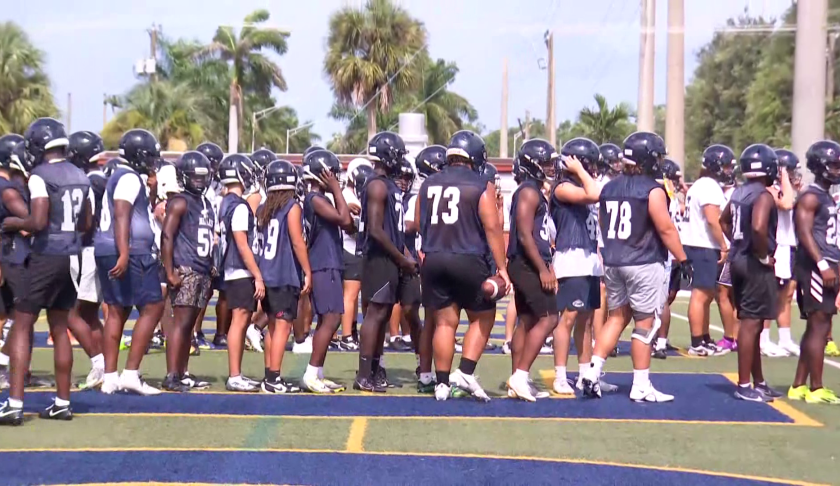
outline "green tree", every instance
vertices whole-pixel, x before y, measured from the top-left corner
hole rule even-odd
[[[412,98],[412,107],[421,104],[417,111],[424,114],[430,143],[439,144],[446,144],[453,134],[464,127],[464,122],[474,123],[478,117],[476,109],[462,96],[446,89],[453,82],[459,70],[454,62],[447,62],[442,59],[433,62],[429,61],[423,68],[423,83],[421,88]]]
[[[580,130],[583,136],[591,139],[599,144],[608,142],[621,143],[635,128],[629,119],[633,116],[632,108],[624,102],[610,108],[605,97],[597,93],[594,97],[596,104],[596,108],[585,107],[580,112],[578,121]]]
[[[346,7],[333,14],[330,18],[324,70],[329,79],[339,104],[360,108],[366,105],[367,137],[372,137],[377,131],[377,114],[390,112],[396,92],[407,92],[417,87],[421,79],[419,63],[415,62],[416,56],[425,52],[427,34],[423,24],[410,16],[406,10],[393,4],[390,0],[369,0],[360,8]]]
[[[59,116],[51,93],[49,80],[44,70],[44,54],[32,44],[27,34],[17,25],[11,22],[0,23],[0,133],[23,133],[30,123],[40,117]]]
[[[245,92],[253,92],[268,97],[274,87],[284,91],[288,88],[280,67],[263,53],[263,49],[281,55],[286,54],[288,33],[272,28],[258,26],[268,20],[270,16],[268,10],[257,10],[244,18],[246,26],[241,29],[238,36],[236,31],[231,26],[219,26],[211,43],[195,53],[199,60],[218,59],[229,65],[230,79],[228,102],[229,115],[228,138],[228,152],[237,152],[239,135],[243,125],[242,119],[244,112],[243,101]]]

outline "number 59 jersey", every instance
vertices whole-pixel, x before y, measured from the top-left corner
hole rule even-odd
[[[667,252],[652,222],[648,208],[649,195],[654,189],[665,190],[653,178],[643,175],[621,175],[608,183],[602,188],[600,196],[599,224],[604,243],[602,254],[605,266],[611,267],[634,266],[666,261]]]
[[[77,222],[82,215],[83,205],[90,189],[90,181],[84,172],[69,162],[63,160],[56,162],[45,162],[35,167],[29,180],[30,195],[32,200],[47,197],[50,203],[47,227],[34,235],[31,251],[36,254],[59,255],[76,255],[81,251],[82,235],[77,229]]]
[[[170,197],[167,205],[180,198],[184,199],[187,204],[187,210],[182,216],[177,234],[175,238],[173,252],[173,264],[177,267],[183,266],[191,268],[195,271],[206,275],[210,275],[213,262],[213,252],[215,212],[206,197],[194,195],[188,192],[184,192]]]
[[[489,251],[484,228],[479,215],[479,201],[487,186],[487,182],[471,169],[464,166],[448,166],[441,171],[427,178],[421,187],[419,196],[420,210],[420,230],[422,242],[422,252],[427,253],[445,253],[486,255]]]

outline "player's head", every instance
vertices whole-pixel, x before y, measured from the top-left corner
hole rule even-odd
[[[806,151],[806,168],[814,174],[815,182],[825,186],[840,184],[840,144],[830,140],[823,140],[815,143]]]
[[[603,157],[601,153],[600,148],[597,144],[588,138],[578,137],[570,140],[563,145],[560,152],[560,157],[556,159],[556,166],[557,171],[566,170],[566,166],[564,162],[564,158],[569,157],[575,157],[581,164],[586,171],[591,175],[595,174],[599,162]]]
[[[149,131],[142,129],[133,129],[126,132],[119,141],[119,155],[129,166],[139,173],[146,174],[153,170],[155,164],[160,156],[160,145],[154,135]]]
[[[766,144],[753,144],[744,149],[739,159],[739,165],[742,176],[746,179],[754,181],[759,180],[767,186],[772,185],[776,178],[778,171],[778,159],[774,150]]]
[[[345,187],[355,188],[355,178],[356,174],[361,167],[366,167],[372,170],[373,167],[371,162],[368,159],[359,157],[354,159],[348,164],[344,180]]]
[[[501,178],[497,168],[496,168],[494,164],[488,162],[483,165],[479,173],[479,174],[486,184],[493,184],[495,192],[497,196],[501,194]]]
[[[180,182],[186,192],[196,195],[202,195],[209,185],[211,178],[211,166],[210,162],[205,155],[197,151],[190,151],[183,153],[176,164],[176,168],[179,175]]]
[[[170,194],[178,193],[182,191],[178,179],[178,172],[174,164],[167,161],[163,161],[157,165],[156,172],[157,176],[158,198],[162,200],[167,200]],[[112,169],[108,169],[107,163],[103,172],[106,172],[106,176],[110,176]],[[115,161],[118,159],[111,159]]]
[[[307,185],[304,177],[305,175],[304,168],[301,164],[300,166],[295,166],[297,170],[298,175],[298,179],[296,185],[296,192],[295,194],[298,201],[304,201],[307,191]]]
[[[706,148],[702,155],[701,168],[702,174],[700,175],[710,177],[716,180],[723,186],[729,186],[734,184],[735,180],[735,155],[732,149],[725,145],[719,144],[715,144]]]
[[[354,189],[354,193],[359,200],[361,200],[367,181],[375,176],[375,174],[372,168],[368,166],[359,166],[355,174],[353,179]]]
[[[321,187],[323,187],[322,176],[329,173],[337,178],[340,174],[341,166],[340,162],[336,155],[330,151],[325,149],[311,150],[304,158],[302,165],[304,179],[309,182]]]
[[[263,148],[253,152],[250,156],[258,175],[262,178],[268,165],[273,161],[278,160],[278,159],[275,153],[268,149]]]
[[[469,166],[478,173],[481,173],[482,168],[487,162],[487,156],[485,142],[480,136],[473,132],[468,130],[462,130],[455,133],[450,140],[446,152],[446,164],[460,164]]]
[[[552,180],[555,176],[556,172],[555,167],[555,161],[559,156],[555,148],[547,141],[540,139],[530,139],[521,145],[514,162],[514,178],[518,184],[528,180],[533,180],[541,183]]]
[[[384,170],[389,176],[394,177],[399,173],[401,161],[407,152],[403,139],[398,134],[388,131],[378,133],[372,137],[368,144],[368,158]]]
[[[604,143],[599,148],[602,156],[602,160],[599,166],[602,168],[598,171],[611,177],[615,177],[623,171],[623,154],[621,148],[617,145],[613,143]]]
[[[266,192],[266,196],[265,207],[257,222],[260,228],[265,228],[268,223],[278,209],[283,208],[290,201],[297,200],[298,195],[300,178],[299,169],[290,162],[285,160],[276,160],[269,163],[265,170],[265,177],[264,184]]]
[[[446,148],[440,145],[431,145],[421,150],[417,155],[415,159],[415,164],[420,179],[422,180],[442,170],[446,163]]]
[[[17,134],[8,134],[0,137],[0,169],[8,171],[12,169],[12,157],[15,149],[18,145],[22,145],[24,140],[22,136]]]
[[[682,174],[680,167],[676,162],[670,159],[666,158],[662,164],[662,177],[666,180],[668,180],[677,185],[681,180]]]
[[[64,125],[59,121],[53,118],[39,118],[30,124],[24,133],[24,155],[30,165],[34,167],[48,160],[52,160],[66,157],[66,149],[69,142]]]
[[[250,158],[242,154],[231,154],[221,160],[218,169],[217,177],[220,183],[226,186],[233,184],[241,184],[244,195],[251,191],[256,180],[256,174],[254,165]]]
[[[104,146],[102,138],[96,133],[89,131],[78,131],[70,135],[67,153],[67,159],[81,169],[86,170],[93,166],[98,165],[98,161],[104,151]]]
[[[625,169],[629,166],[633,173],[638,173],[647,175],[656,178],[661,171],[661,163],[667,152],[664,140],[657,134],[650,132],[635,132],[627,137],[624,142],[623,158]]]
[[[395,182],[402,192],[406,194],[410,193],[416,178],[416,173],[413,165],[406,155],[400,165],[399,173],[395,179]]]
[[[317,145],[312,145],[305,150],[302,155],[302,160],[305,160],[308,154],[314,151],[319,150],[326,150],[322,147]]]
[[[197,146],[195,150],[205,155],[211,163],[211,168],[214,179],[218,179],[219,166],[224,157],[224,153],[220,147],[216,144],[211,142],[205,142]]]
[[[778,180],[780,180],[782,170],[787,172],[792,186],[798,190],[801,184],[800,162],[798,156],[788,149],[776,149],[775,151],[777,156],[780,170]]]
[[[24,178],[28,178],[31,172],[34,167],[25,155],[25,144],[20,142],[13,150],[11,156],[11,168],[20,173]]]

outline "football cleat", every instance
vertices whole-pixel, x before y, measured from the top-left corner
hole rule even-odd
[[[92,368],[86,378],[85,382],[79,384],[78,389],[83,390],[94,389],[102,385],[104,380],[104,369],[100,368]]]
[[[145,382],[139,375],[127,376],[125,370],[120,377],[120,389],[126,391],[132,392],[144,396],[154,396],[159,395],[163,392]]]
[[[248,393],[251,392],[257,392],[259,389],[259,384],[255,384],[241,376],[237,378],[233,378],[229,377],[226,381],[225,387],[227,391]]]
[[[23,424],[23,408],[14,408],[10,406],[7,401],[4,402],[0,403],[0,425],[7,425],[18,426]]]
[[[803,386],[795,387],[791,386],[788,391],[787,396],[788,400],[805,400],[806,396],[811,392],[807,385],[801,385]]]
[[[279,377],[277,380],[273,382],[263,381],[261,385],[261,389],[264,393],[275,394],[280,394],[297,393],[301,391],[300,387]]]
[[[756,390],[750,387],[744,387],[738,386],[734,394],[735,397],[741,400],[756,402],[772,402],[773,398],[768,397]]]
[[[480,401],[489,402],[490,398],[483,389],[474,375],[469,375],[465,374],[459,369],[450,374],[450,384],[468,393]]]
[[[317,394],[329,394],[334,393],[333,389],[327,386],[325,382],[316,376],[305,375],[302,380],[301,384],[301,388],[306,391]]]
[[[340,343],[343,350],[348,351],[357,351],[359,348],[359,344],[357,340],[352,336],[345,336],[341,338]]]
[[[361,391],[379,393],[385,393],[388,388],[380,386],[370,378],[366,377],[357,377],[353,385],[353,389]]]
[[[391,382],[387,379],[387,373],[384,367],[380,366],[374,374],[373,379],[377,386],[384,388],[402,388],[402,385],[397,383]]]
[[[39,417],[43,419],[54,420],[69,421],[73,419],[73,414],[69,404],[65,406],[57,406],[54,401],[49,407],[39,413]]]
[[[434,396],[437,401],[445,401],[450,397],[451,393],[451,386],[444,383],[437,383],[434,388]]]
[[[784,394],[772,388],[766,384],[758,384],[754,385],[754,389],[765,396],[772,399],[784,397]]]
[[[674,396],[662,393],[655,389],[651,383],[646,386],[638,386],[634,385],[631,389],[630,394],[630,399],[635,402],[644,402],[659,403],[670,402],[674,400]]]
[[[200,390],[204,390],[210,388],[211,384],[209,382],[200,379],[195,376],[190,374],[189,372],[185,372],[181,378],[181,382],[185,385],[189,386],[190,389]]]
[[[246,347],[250,349],[259,353],[263,353],[262,337],[262,333],[252,324],[247,328],[246,335]]]
[[[8,367],[4,366],[0,366],[0,390],[4,390],[10,388],[9,378],[9,374]]]
[[[180,377],[173,373],[167,375],[161,385],[163,389],[169,392],[184,393],[189,391],[190,387],[181,381]]]
[[[527,379],[518,379],[514,374],[507,380],[508,390],[508,396],[512,398],[517,398],[529,402],[535,402],[536,399],[531,392],[531,388]]]

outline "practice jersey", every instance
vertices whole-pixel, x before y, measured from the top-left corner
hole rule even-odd
[[[288,217],[290,209],[298,203],[292,198],[282,207],[276,210],[274,214],[265,227],[259,230],[257,236],[260,248],[258,265],[266,286],[274,288],[281,287],[288,287],[301,288],[301,269],[293,250],[288,227]],[[265,209],[264,205],[259,207],[257,213],[258,219]]]
[[[556,198],[554,191],[559,184],[570,184],[576,187],[582,187],[581,183],[567,176],[562,176],[552,188],[550,203],[550,212],[557,230],[557,237],[555,241],[555,250],[559,252],[571,249],[584,249],[593,253],[597,251],[597,239],[598,217],[587,204],[574,204],[562,201]]]
[[[669,212],[671,219],[675,226],[679,234],[681,235],[681,229],[683,216],[680,210],[680,202],[677,196],[677,194],[673,194],[673,198],[669,196]],[[669,261],[674,260],[674,256],[668,251],[668,257]]]
[[[749,183],[736,188],[730,199],[730,209],[732,216],[732,230],[733,236],[729,256],[730,260],[740,256],[755,256],[753,246],[754,236],[752,226],[752,214],[755,201],[761,194],[768,193],[765,186],[759,183]],[[778,212],[774,203],[771,209],[768,221],[768,244],[767,255],[772,256],[776,248],[775,238],[778,218]]]
[[[408,199],[406,199],[404,194],[404,211],[406,227],[405,236],[405,245],[409,252],[416,261],[419,257],[418,252],[420,248],[420,240],[419,231],[411,233],[408,232],[408,222],[414,222],[417,199],[417,195],[409,195]]]
[[[132,169],[120,164],[108,180],[102,199],[99,226],[94,236],[93,240],[96,256],[115,256],[119,254],[115,240],[114,216],[115,212],[115,201],[119,200],[128,202],[132,205],[129,227],[129,255],[148,255],[153,253],[156,246],[155,235],[151,225],[153,217],[150,204],[140,175]]]
[[[515,256],[527,256],[521,243],[519,237],[516,213],[522,189],[530,188],[537,192],[539,200],[534,217],[532,235],[540,255],[546,263],[551,259],[552,251],[550,240],[551,234],[550,226],[555,225],[548,213],[548,202],[540,190],[540,186],[532,180],[528,180],[520,185],[512,195],[509,213],[510,228],[507,255],[509,259]]]
[[[222,198],[220,205],[219,225],[220,235],[219,242],[220,270],[225,281],[251,277],[251,273],[246,266],[234,239],[234,232],[246,232],[248,245],[254,252],[255,242],[255,219],[250,207],[242,197],[234,193],[229,193]]]
[[[643,175],[620,175],[603,187],[600,196],[599,223],[605,246],[602,252],[604,265],[614,267],[633,266],[666,261],[667,252],[653,224],[648,209],[649,195],[654,189],[665,190],[653,178]],[[563,231],[558,228],[558,236]]]
[[[14,233],[4,233],[2,236],[2,244],[0,244],[0,261],[5,263],[22,264],[30,253],[31,237],[27,236],[23,236],[19,231]],[[7,190],[13,190],[18,192],[22,197],[24,204],[29,205],[29,197],[28,192],[25,187],[18,183],[0,178],[0,195]],[[0,202],[0,221],[13,215],[6,207],[5,205]]]
[[[213,262],[214,223],[215,217],[212,206],[204,196],[198,196],[185,191],[170,197],[167,203],[167,207],[180,198],[187,203],[187,209],[181,218],[177,234],[174,241],[173,262],[176,267],[188,267],[199,273],[210,275]]]
[[[840,261],[840,249],[837,238],[838,216],[837,208],[830,194],[821,187],[815,184],[811,184],[800,194],[797,203],[805,194],[812,194],[816,196],[819,204],[814,216],[812,233],[818,248],[823,259],[834,262]],[[797,263],[809,266],[814,264],[808,252],[800,245],[796,250],[795,259]]]
[[[383,228],[389,239],[401,253],[405,246],[403,205],[402,200],[403,194],[391,179],[379,175],[365,183],[369,186],[372,181],[380,180],[385,183],[387,191],[383,214]],[[389,255],[374,239],[369,236],[368,229],[368,197],[369,191],[365,190],[362,195],[361,203],[362,207],[359,232],[361,237],[363,251],[365,255]]]
[[[601,191],[605,185],[613,179],[605,173],[596,179],[596,183]],[[603,248],[604,244],[603,239],[600,228],[600,224],[597,227],[596,239],[597,237],[598,248]],[[600,203],[596,203],[593,205],[594,212],[597,218],[600,212]]]
[[[308,228],[308,241],[311,270],[315,271],[331,269],[338,270],[343,270],[341,230],[338,225],[333,224],[325,220],[316,213],[313,202],[317,198],[323,199],[327,204],[334,205],[323,193],[311,192],[305,196],[303,211],[304,219]]]
[[[479,215],[479,201],[487,186],[487,182],[469,167],[457,165],[446,167],[441,171],[430,176],[424,181],[419,193],[420,213],[420,231],[424,253],[444,253],[486,255],[490,252],[484,228]]]
[[[89,197],[90,205],[93,216],[93,230],[83,236],[83,247],[89,247],[94,246],[94,242],[95,234],[100,225],[103,200],[108,178],[101,170],[94,170],[87,173],[91,186],[89,193]]]
[[[726,201],[723,190],[718,182],[710,177],[700,177],[689,189],[686,195],[685,209],[683,230],[681,236],[683,245],[701,248],[720,249],[718,243],[713,237],[703,209],[706,206],[712,205],[722,209],[725,205]]]
[[[82,210],[90,188],[90,182],[85,173],[73,164],[64,160],[43,163],[33,168],[28,185],[31,199],[49,198],[49,211],[47,227],[34,234],[31,250],[35,254],[58,255],[76,255],[80,253],[82,242],[82,234],[77,229],[77,223],[82,214]]]

